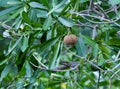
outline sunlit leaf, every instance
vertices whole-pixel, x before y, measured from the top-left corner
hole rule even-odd
[[[87,56],[86,55],[86,49],[85,44],[81,36],[80,38],[79,36],[77,44],[75,45],[77,50],[78,54],[79,55],[83,57]]]
[[[23,21],[29,24],[31,24],[31,21],[29,17],[28,18],[28,13],[24,12],[22,12],[22,15]]]
[[[37,2],[31,2],[29,3],[31,7],[36,8],[46,9],[46,7],[41,4]]]
[[[28,61],[25,62],[26,73],[26,77],[31,77],[32,75],[32,69]]]
[[[47,15],[51,14],[53,12],[63,5],[66,1],[67,0],[64,0],[61,2],[50,10]]]
[[[58,20],[64,25],[68,27],[72,27],[74,24],[72,20],[64,17],[59,17]]]
[[[12,65],[10,64],[8,64],[4,69],[1,74],[0,81],[1,82],[2,81],[5,76],[6,78],[6,75],[10,72]]]
[[[46,14],[47,16],[47,11],[46,11],[41,10],[37,11],[37,17],[39,18],[40,17],[47,18]]]
[[[17,0],[0,0],[0,6],[3,7],[9,7],[13,5],[17,5],[22,3],[21,2]]]
[[[16,6],[14,6],[10,8],[0,11],[0,16],[6,15],[7,14],[16,9],[20,7],[20,5]]]
[[[100,48],[104,53],[109,54],[110,54],[111,50],[107,47],[103,45],[99,45]]]
[[[95,47],[96,43],[95,41],[90,38],[86,36],[83,36],[82,34],[82,36],[88,44],[89,44],[93,47]]]
[[[22,44],[21,48],[22,52],[24,52],[28,46],[28,39],[29,41],[28,37],[26,37],[24,36],[22,40],[22,42],[21,46]]]
[[[93,49],[94,49],[93,52],[93,54],[95,57],[96,58],[98,54],[99,48],[98,44],[96,44]]]
[[[57,42],[58,38],[56,37],[57,38],[53,38],[47,41],[42,44],[38,44],[32,47],[31,46],[31,50],[33,48],[38,48],[39,47],[40,48],[40,52],[42,52],[49,49],[49,48]]]
[[[101,66],[102,66],[105,61],[105,59],[104,59],[102,54],[100,55],[99,56],[98,65]]]
[[[120,0],[109,0],[109,3],[113,5],[116,5],[120,3]]]
[[[54,20],[53,19],[50,15],[45,21],[43,25],[43,29],[46,30],[54,23]]]
[[[112,40],[111,38],[108,42],[109,46],[110,45],[120,46],[120,38],[113,38]]]
[[[55,63],[56,65],[56,62],[58,55],[60,47],[60,41],[56,46],[53,52],[52,58],[50,59],[51,61],[50,69],[52,69],[56,67]]]
[[[49,7],[49,3],[48,0],[41,0],[44,5],[48,7]]]
[[[80,0],[80,3],[84,3],[90,1],[88,0]]]
[[[7,55],[11,53],[18,45],[20,42],[22,38],[22,35],[16,42],[8,51]]]

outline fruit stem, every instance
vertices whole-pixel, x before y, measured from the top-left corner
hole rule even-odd
[[[70,33],[70,28],[67,29],[68,31],[67,35],[71,34]]]

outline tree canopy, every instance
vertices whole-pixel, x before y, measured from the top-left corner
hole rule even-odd
[[[120,0],[0,0],[0,89],[119,89],[120,85]]]

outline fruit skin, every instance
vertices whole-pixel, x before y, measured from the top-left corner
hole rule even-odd
[[[64,43],[69,45],[73,45],[77,43],[78,39],[79,38],[75,35],[71,34],[72,35],[66,35],[64,38]]]

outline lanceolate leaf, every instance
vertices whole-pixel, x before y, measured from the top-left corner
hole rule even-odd
[[[105,61],[105,59],[104,59],[102,54],[99,55],[98,64],[100,66],[102,66]]]
[[[96,44],[93,49],[93,54],[95,58],[96,58],[98,54],[99,48],[98,44]]]
[[[47,41],[42,44],[38,44],[32,47],[31,49],[36,48],[40,47],[38,48],[40,48],[40,52],[42,52],[49,49],[49,48],[55,44],[59,37],[54,37],[56,38],[53,38]]]
[[[42,0],[42,3],[49,8],[49,1],[47,0]]]
[[[47,15],[48,16],[49,15],[60,7],[67,1],[65,0],[64,0],[61,2],[50,10]]]
[[[99,45],[99,47],[101,50],[103,52],[109,55],[111,51],[109,48],[103,45]]]
[[[2,81],[5,76],[6,78],[6,76],[10,71],[12,67],[12,64],[8,64],[4,69],[1,74],[0,81],[1,82]]]
[[[94,77],[90,75],[90,74],[85,71],[82,72],[86,75],[86,76],[89,80],[90,78],[90,80],[94,86],[95,82]]]
[[[8,51],[7,55],[9,55],[17,46],[20,42],[22,38],[22,35],[16,42]]]
[[[109,0],[109,2],[111,5],[115,5],[120,4],[120,0]]]
[[[22,15],[23,21],[31,25],[31,21],[29,17],[28,18],[28,13],[24,12],[22,12]]]
[[[31,77],[32,75],[32,69],[28,61],[25,62],[26,73],[26,77]]]
[[[22,40],[21,48],[22,52],[24,52],[28,46],[28,40],[29,40],[25,35]]]
[[[51,61],[50,69],[52,69],[56,67],[56,62],[58,55],[60,47],[60,43],[62,42],[59,41],[55,48],[53,52],[52,58],[50,59]]]
[[[30,6],[34,8],[46,9],[46,7],[41,4],[37,2],[30,2]]]
[[[54,20],[53,19],[50,15],[45,21],[43,25],[43,29],[46,30],[54,23]]]
[[[59,17],[58,20],[64,25],[68,27],[72,27],[74,24],[72,20],[64,17]]]
[[[41,10],[37,10],[37,17],[40,18],[40,17],[47,18],[49,16],[46,16],[47,12],[48,11]]]
[[[109,46],[110,45],[120,46],[120,38],[113,38],[112,40],[111,38],[108,42]]]
[[[80,3],[84,3],[90,1],[88,0],[80,0]]]
[[[82,36],[88,44],[89,44],[93,47],[95,47],[96,43],[95,41],[90,38],[86,36],[82,35]]]
[[[10,8],[6,9],[2,11],[0,11],[0,16],[6,15],[7,14],[11,12],[16,9],[17,9],[22,5],[17,5],[19,6],[14,6]]]
[[[59,17],[65,13],[66,9],[68,9],[68,8],[72,2],[69,2],[63,9],[60,13],[58,17]]]
[[[77,44],[75,46],[77,50],[78,55],[83,56],[81,57],[85,57],[86,53],[86,48],[83,40],[81,36],[80,38],[79,36]]]
[[[18,0],[0,0],[0,7],[9,7],[15,5],[21,4],[22,3]]]

